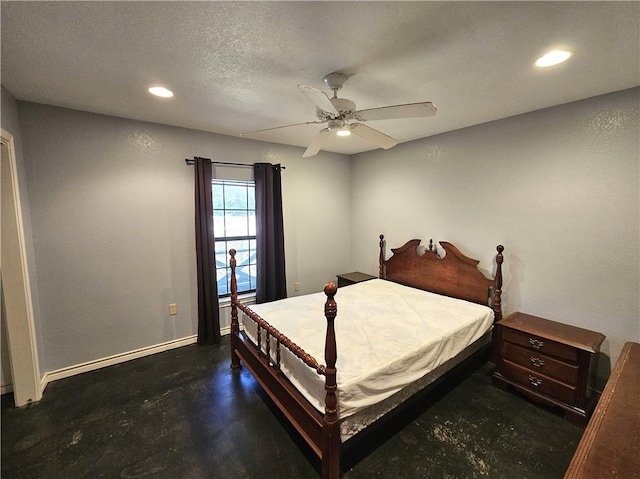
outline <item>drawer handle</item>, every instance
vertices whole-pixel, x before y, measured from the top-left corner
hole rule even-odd
[[[532,348],[537,349],[542,349],[543,345],[544,347],[544,343],[543,341],[531,338],[530,340],[529,338],[529,342]]]
[[[533,365],[534,366],[539,368],[543,366],[546,363],[541,358],[535,357],[531,356],[533,357],[530,357],[530,360]]]
[[[532,386],[537,387],[541,385],[542,383],[542,379],[536,377],[531,375],[529,375],[528,378]]]

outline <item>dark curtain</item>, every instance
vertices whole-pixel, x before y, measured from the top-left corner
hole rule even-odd
[[[256,302],[261,303],[286,298],[286,285],[284,239],[281,186],[281,166],[267,163],[255,163],[254,168],[254,176],[256,195],[257,277]]]
[[[197,273],[198,297],[198,325],[197,344],[212,344],[219,343],[221,339],[219,313],[218,296],[215,264],[213,218],[212,183],[212,167],[210,159],[202,158],[195,158],[194,164],[195,168],[195,213],[196,235]]]

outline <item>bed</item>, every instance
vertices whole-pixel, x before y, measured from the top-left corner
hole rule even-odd
[[[379,278],[341,288],[339,293],[334,283],[325,284],[324,292],[256,305],[250,307],[238,301],[235,250],[230,250],[231,284],[231,367],[236,369],[244,365],[320,459],[323,479],[337,479],[340,475],[340,455],[343,444],[411,398],[476,353],[490,348],[493,323],[502,318],[501,308],[503,247],[497,246],[495,277],[487,277],[478,268],[479,261],[466,256],[452,243],[440,242],[442,253],[431,240],[427,248],[417,238],[392,251],[391,257],[385,261],[385,236],[379,235]],[[340,302],[340,315],[336,301],[336,294]]]

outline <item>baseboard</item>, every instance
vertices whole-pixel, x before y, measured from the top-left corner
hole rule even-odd
[[[4,385],[0,386],[0,395],[4,395],[4,394],[13,392],[13,385],[11,384],[6,384],[8,385]]]
[[[136,359],[180,347],[196,343],[197,337],[198,336],[194,335],[183,338],[119,354],[103,358],[45,373],[42,378],[41,383],[41,390],[44,391],[48,383],[54,381],[113,365]]]

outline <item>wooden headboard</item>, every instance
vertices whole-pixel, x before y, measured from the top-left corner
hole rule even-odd
[[[415,239],[409,241],[399,248],[392,248],[392,255],[388,260],[384,260],[384,235],[380,235],[379,278],[432,292],[493,307],[496,322],[502,318],[501,303],[502,273],[501,269],[504,247],[498,244],[496,258],[497,268],[495,278],[487,278],[478,268],[479,261],[464,255],[453,244],[443,241],[439,243],[446,254],[442,258],[431,240],[428,248],[420,245],[421,240]]]

